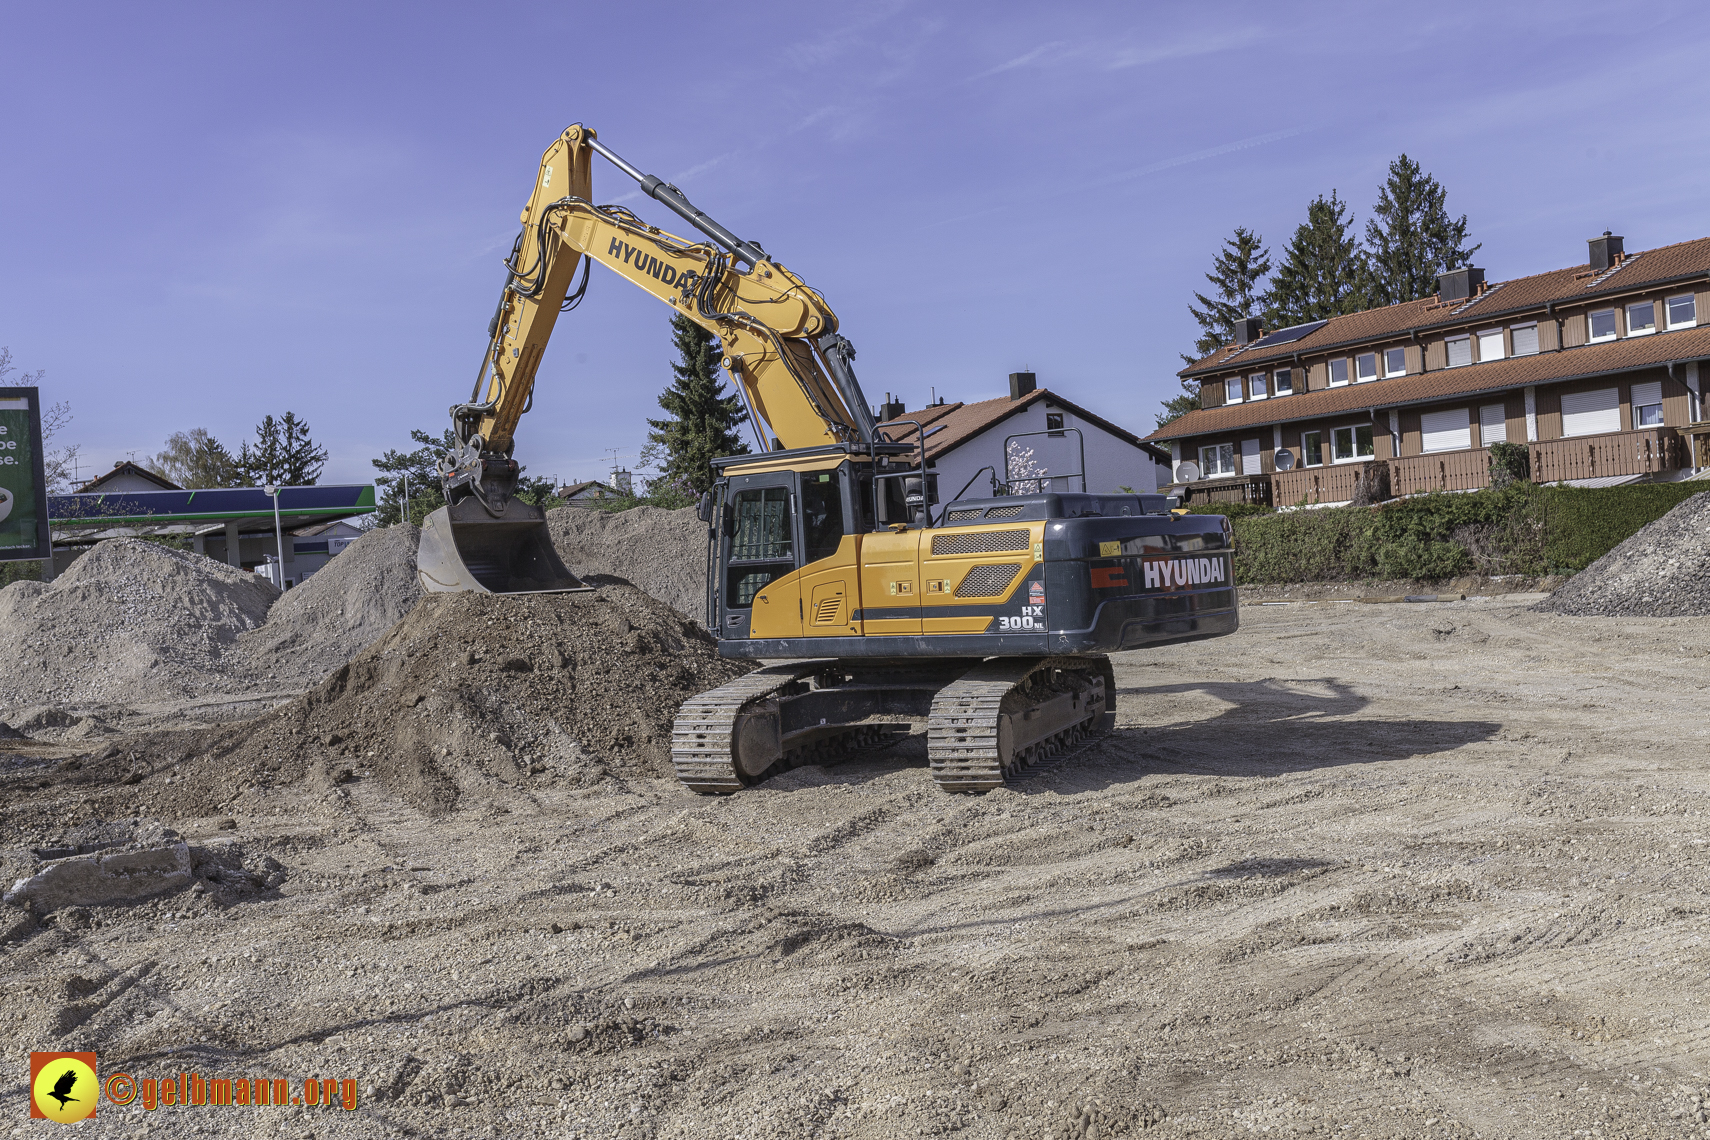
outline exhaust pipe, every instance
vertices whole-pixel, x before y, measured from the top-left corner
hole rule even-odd
[[[589,591],[563,564],[551,542],[544,510],[516,498],[508,499],[503,513],[495,518],[471,495],[433,512],[424,519],[418,554],[418,579],[424,592],[481,592],[494,594]]]

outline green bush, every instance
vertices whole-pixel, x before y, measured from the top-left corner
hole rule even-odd
[[[1229,513],[1236,538],[1235,578],[1241,584],[1355,580],[1372,577],[1434,580],[1469,574],[1540,574],[1578,571],[1693,494],[1710,488],[1698,483],[1640,484],[1617,488],[1589,489],[1515,482],[1505,487],[1469,493],[1435,493],[1390,501],[1376,507],[1310,509],[1275,513],[1247,507],[1241,514],[1203,509],[1197,513]]]
[[[1658,518],[1692,495],[1710,490],[1704,482],[1638,484],[1604,489],[1577,488],[1558,485],[1540,489],[1545,562],[1551,571],[1581,571],[1644,526]]]

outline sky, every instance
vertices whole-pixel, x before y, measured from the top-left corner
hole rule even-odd
[[[420,427],[437,435],[472,384],[509,250],[543,150],[571,123],[584,122],[631,164],[676,183],[700,207],[819,289],[859,352],[854,366],[870,402],[991,399],[1018,369],[1094,412],[1145,435],[1198,333],[1187,307],[1221,242],[1243,224],[1279,253],[1315,196],[1337,190],[1363,226],[1390,162],[1404,151],[1444,184],[1492,282],[1582,262],[1587,239],[1610,228],[1633,250],[1709,235],[1706,25],[1686,4],[1402,4],[608,3],[89,4],[64,1],[0,10],[0,339],[22,372],[41,370],[44,402],[69,402],[85,475],[159,451],[169,433],[202,426],[235,449],[266,413],[297,412],[331,453],[323,482],[368,482],[374,458]],[[556,326],[516,451],[532,475],[603,479],[613,452],[633,467],[673,361],[666,306],[596,266],[586,301]],[[600,159],[593,191],[676,233],[689,229]]]

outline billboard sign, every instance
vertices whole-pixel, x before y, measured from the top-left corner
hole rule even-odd
[[[40,560],[49,557],[50,541],[38,388],[32,387],[0,387],[0,560]]]

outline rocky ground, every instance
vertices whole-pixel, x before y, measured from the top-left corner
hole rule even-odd
[[[919,739],[827,769],[806,768],[729,799],[700,799],[637,771],[560,771],[554,761],[431,815],[359,769],[338,780],[259,781],[211,811],[199,795],[174,812],[172,751],[149,737],[160,764],[121,767],[77,741],[0,740],[0,869],[10,881],[71,850],[183,842],[166,892],[142,901],[0,909],[0,1013],[18,1060],[3,1084],[23,1135],[23,1054],[32,1048],[97,1049],[103,1073],[356,1079],[358,1108],[103,1108],[87,1135],[252,1136],[901,1137],[1318,1136],[1369,1137],[1707,1136],[1710,836],[1704,619],[1568,618],[1528,611],[1535,594],[1451,604],[1250,606],[1236,637],[1119,657],[1116,733],[985,797],[945,797],[931,785]],[[122,823],[109,817],[120,802],[147,807]]]

